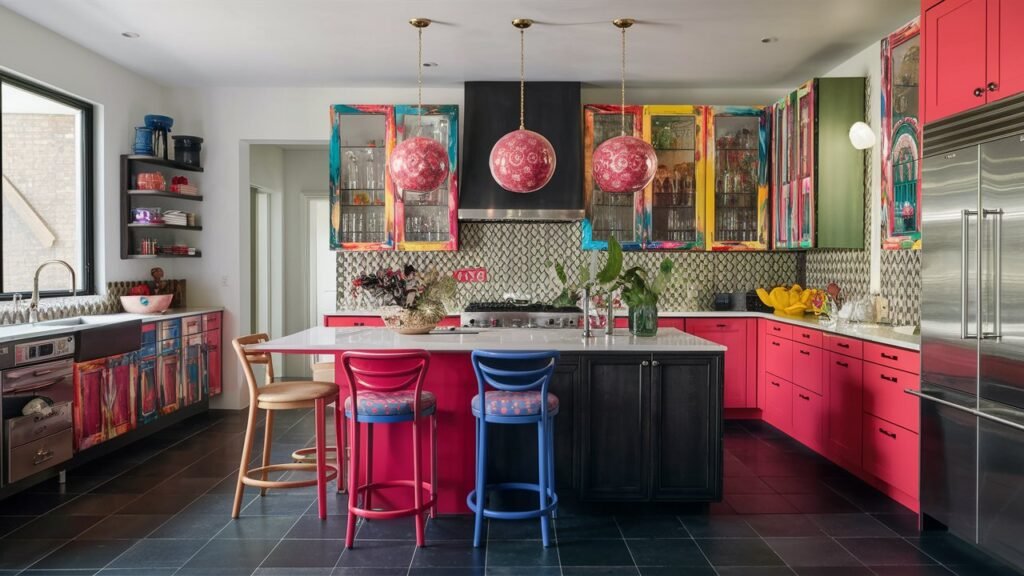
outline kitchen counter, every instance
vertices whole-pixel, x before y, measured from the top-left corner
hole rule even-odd
[[[0,326],[0,344],[21,340],[34,339],[59,335],[72,334],[76,332],[98,326],[120,322],[138,320],[143,323],[154,322],[202,314],[223,311],[221,307],[187,307],[183,308],[170,309],[161,314],[141,314],[123,313],[83,316],[85,323],[74,325],[61,324],[49,325],[44,321],[37,324],[20,324],[5,326]]]
[[[595,331],[595,337],[584,340],[579,329],[480,329],[475,333],[434,333],[426,335],[402,335],[385,328],[338,328],[316,327],[281,338],[277,338],[266,344],[253,346],[255,350],[300,353],[327,353],[340,350],[371,350],[422,349],[434,352],[467,352],[478,349],[507,350],[530,350],[553,349],[564,352],[611,353],[675,352],[725,352],[725,347],[673,328],[660,328],[656,337],[641,338],[630,335],[626,329],[619,329],[609,338],[600,331]]]
[[[863,323],[840,323],[830,326],[823,325],[816,316],[810,315],[799,317],[782,316],[771,313],[747,311],[659,311],[659,316],[670,318],[706,318],[710,317],[763,318],[794,325],[809,327],[831,334],[855,338],[916,351],[920,351],[920,336],[896,331],[892,326]],[[338,310],[335,315],[344,316],[379,316],[379,312],[370,310]],[[615,314],[622,317],[627,316],[624,309]]]

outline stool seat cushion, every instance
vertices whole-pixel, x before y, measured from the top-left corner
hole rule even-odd
[[[369,416],[388,416],[409,415],[413,414],[415,398],[416,394],[414,390],[406,390],[390,392],[367,390],[359,390],[357,394],[358,406],[358,415]],[[428,391],[421,391],[421,412],[426,412],[436,406],[436,398],[434,394]],[[352,408],[352,400],[349,396],[345,401],[345,408],[346,416],[351,416]]]
[[[500,416],[518,416],[539,415],[541,411],[541,391],[501,391],[495,390],[486,392],[486,414]],[[557,396],[547,393],[547,409],[549,414],[554,413],[558,410],[559,402]],[[475,395],[472,400],[472,410],[476,413],[480,413],[480,395]]]
[[[332,383],[309,381],[291,381],[289,382],[278,382],[258,389],[258,394],[257,398],[259,402],[276,403],[301,402],[333,397],[338,394],[338,386]]]

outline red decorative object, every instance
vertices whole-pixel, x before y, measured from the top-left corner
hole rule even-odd
[[[393,179],[399,188],[405,191],[422,192],[429,192],[438,188],[447,178],[450,170],[448,152],[440,142],[429,138],[418,136],[399,143],[394,149],[389,160],[389,168]]]
[[[657,167],[657,156],[651,144],[632,136],[623,135],[607,140],[599,145],[593,154],[593,175],[595,183],[606,193],[632,193],[644,189],[654,178]]]
[[[453,275],[457,282],[463,283],[486,282],[488,281],[488,272],[487,268],[479,267],[473,268],[464,268],[453,271]]]
[[[521,128],[507,134],[497,141],[491,152],[489,162],[492,176],[503,189],[516,193],[531,193],[543,188],[553,176],[556,166],[556,154],[550,142],[539,133]]]

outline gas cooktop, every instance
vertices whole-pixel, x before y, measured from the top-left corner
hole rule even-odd
[[[468,304],[460,319],[463,327],[515,328],[574,328],[580,325],[582,310],[576,306],[560,307],[537,303],[520,304],[512,302],[482,302]]]

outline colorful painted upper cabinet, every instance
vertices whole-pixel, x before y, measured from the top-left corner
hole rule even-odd
[[[585,105],[584,110],[584,185],[586,215],[582,225],[582,249],[593,250],[607,250],[608,239],[613,235],[625,250],[640,250],[643,246],[645,229],[643,219],[644,193],[622,194],[607,194],[593,182],[593,151],[605,141],[625,133],[638,138],[645,138],[643,127],[644,108],[640,106],[628,106],[624,109],[617,105]]]
[[[924,121],[929,123],[1024,91],[1024,69],[1018,64],[1024,57],[1024,37],[1019,32],[1024,23],[1024,4],[1018,0],[946,0],[933,5],[923,4],[924,9],[922,25]]]
[[[849,129],[855,122],[864,120],[865,78],[819,78],[806,83],[771,107],[773,146],[772,206],[773,220],[772,247],[776,249],[843,248],[864,248],[864,153],[851,145],[848,136]]]
[[[883,249],[918,248],[921,236],[920,217],[921,187],[920,183],[922,128],[919,99],[920,43],[920,26],[918,18],[882,40],[882,126],[881,130],[882,152],[881,188]]]
[[[706,154],[705,137],[706,116],[704,106],[645,106],[644,111],[644,134],[656,151],[658,162],[656,177],[645,190],[642,215],[644,248],[659,250],[703,250],[706,245],[706,218],[705,158]]]
[[[708,243],[712,250],[766,250],[769,246],[770,219],[769,214],[768,117],[762,107],[709,107],[707,126],[707,221],[709,225]]]
[[[457,250],[458,168],[458,107],[454,105],[424,106],[420,115],[417,106],[399,105],[333,105],[331,110],[330,176],[331,226],[331,249],[354,251],[410,250]],[[436,139],[446,145],[449,152],[450,177],[440,188],[428,193],[407,193],[396,188],[387,169],[388,159],[396,144],[419,134]]]

